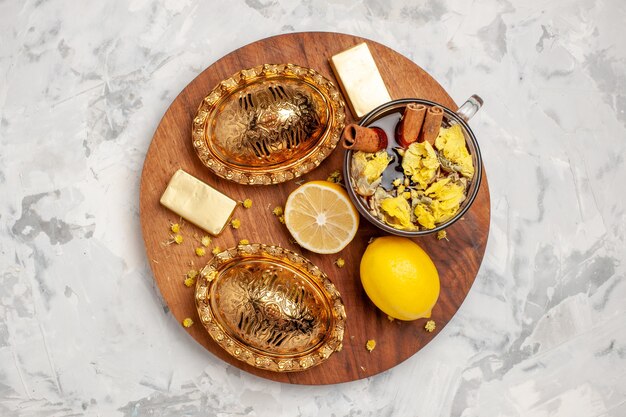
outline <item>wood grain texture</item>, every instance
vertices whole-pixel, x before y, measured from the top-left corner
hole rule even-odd
[[[251,373],[272,380],[301,384],[327,384],[345,382],[374,375],[397,365],[424,347],[449,321],[463,302],[475,278],[485,251],[490,221],[490,200],[487,180],[483,170],[482,184],[474,204],[462,219],[448,229],[449,240],[438,241],[434,235],[414,240],[430,254],[438,269],[441,281],[441,295],[431,317],[437,322],[436,332],[428,333],[423,329],[425,320],[410,322],[391,321],[368,300],[359,281],[359,262],[369,239],[384,234],[362,218],[357,236],[349,246],[337,255],[318,255],[302,249],[290,242],[288,232],[272,213],[274,206],[283,206],[289,193],[299,186],[293,181],[273,186],[249,186],[232,183],[217,177],[201,164],[192,147],[191,136],[192,119],[202,99],[220,81],[243,69],[266,63],[292,63],[314,69],[335,82],[328,60],[330,56],[366,40],[353,36],[333,33],[309,33],[282,35],[258,41],[238,49],[213,64],[192,81],[174,101],[160,122],[146,156],[141,180],[140,205],[142,229],[148,258],[163,297],[178,322],[189,316],[197,323],[187,330],[192,337],[218,358]],[[193,253],[199,242],[192,236],[205,234],[190,224],[185,224],[182,233],[186,241],[181,245],[162,245],[169,237],[169,222],[179,222],[176,215],[159,205],[159,199],[172,175],[179,167],[237,200],[252,199],[253,207],[248,209],[238,206],[233,217],[241,219],[241,228],[237,230],[228,227],[213,243],[223,249],[236,245],[240,239],[278,245],[300,252],[325,271],[342,294],[348,316],[343,350],[334,354],[322,365],[300,373],[275,373],[256,369],[234,359],[214,343],[199,321],[194,304],[194,289],[183,286],[184,273],[193,265],[197,269],[209,261],[211,255],[200,258]],[[378,43],[367,40],[368,44],[393,99],[412,97],[435,101],[454,109],[458,107],[441,86],[416,64],[394,51]],[[343,150],[339,148],[316,169],[300,178],[305,181],[326,178],[332,170],[341,169]],[[376,339],[376,349],[370,353],[364,348],[367,339]],[[340,256],[346,260],[346,266],[340,270],[333,262]],[[351,115],[347,114],[347,123],[353,122]]]

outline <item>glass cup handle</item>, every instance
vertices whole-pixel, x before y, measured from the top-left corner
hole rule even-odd
[[[464,104],[460,106],[456,112],[458,116],[466,122],[468,122],[478,111],[482,107],[483,103],[482,98],[477,95],[472,95]]]

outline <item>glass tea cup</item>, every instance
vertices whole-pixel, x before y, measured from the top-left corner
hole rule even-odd
[[[440,106],[444,111],[443,126],[449,126],[456,124],[460,125],[464,135],[467,148],[472,158],[474,173],[467,190],[466,197],[455,215],[431,229],[423,229],[411,231],[398,229],[382,221],[371,213],[366,198],[356,193],[350,171],[352,162],[353,150],[346,150],[344,157],[343,172],[346,189],[353,203],[362,216],[375,226],[384,231],[398,236],[413,237],[422,236],[440,231],[453,224],[465,214],[474,201],[478,192],[482,175],[482,158],[476,137],[467,123],[482,106],[483,101],[478,95],[473,95],[455,112],[440,104],[428,100],[413,98],[394,100],[377,107],[364,116],[359,123],[360,126],[369,127],[379,126],[386,131],[388,139],[388,154],[397,145],[394,138],[395,125],[400,118],[407,104],[413,103],[428,106]],[[382,121],[387,121],[388,126],[381,126]],[[396,117],[386,117],[396,113]]]

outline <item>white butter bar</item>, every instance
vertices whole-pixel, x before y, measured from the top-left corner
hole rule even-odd
[[[390,95],[367,44],[361,43],[351,48],[332,56],[330,60],[331,66],[335,74],[344,93],[347,97],[349,106],[355,118],[359,119],[372,110],[382,104],[391,101]]]
[[[235,201],[179,168],[171,178],[167,187],[161,198],[160,203],[183,218],[215,236],[219,235],[228,221],[236,205]]]

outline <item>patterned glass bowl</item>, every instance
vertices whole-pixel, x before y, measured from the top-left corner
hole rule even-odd
[[[192,123],[192,138],[194,148],[202,163],[220,177],[242,184],[276,184],[301,176],[318,166],[334,150],[345,122],[345,104],[340,93],[332,83],[314,70],[291,64],[266,64],[243,70],[220,82],[203,100]]]
[[[233,357],[257,368],[280,372],[303,371],[324,362],[332,353],[341,349],[346,318],[345,309],[340,294],[324,273],[303,256],[277,246],[268,246],[261,244],[247,244],[226,250],[216,255],[202,271],[196,286],[196,305],[201,321],[212,338]]]

